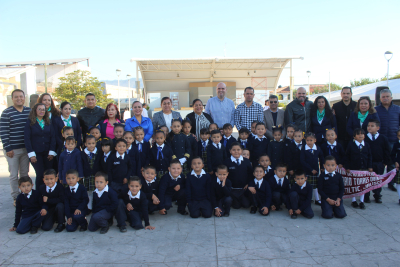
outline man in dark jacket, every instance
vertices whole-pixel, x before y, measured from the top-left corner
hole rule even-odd
[[[343,87],[341,93],[342,101],[335,103],[332,108],[334,113],[336,117],[337,125],[338,138],[337,139],[338,143],[340,143],[346,152],[348,143],[353,137],[349,135],[346,130],[348,120],[351,114],[354,110],[357,104],[358,103],[352,100],[352,92],[351,87]]]
[[[89,133],[89,128],[94,126],[102,119],[103,119],[105,111],[101,108],[97,106],[96,105],[96,99],[94,94],[92,93],[88,93],[85,97],[85,103],[86,107],[78,111],[77,117],[79,121],[82,128],[82,132],[84,139],[87,133]]]
[[[314,102],[309,101],[306,97],[306,91],[304,87],[297,88],[296,99],[287,105],[285,112],[285,124],[288,125],[294,122],[296,126],[304,132],[308,132],[311,128],[311,108]]]
[[[393,147],[394,143],[398,141],[397,136],[397,131],[400,125],[400,106],[396,105],[392,103],[392,94],[389,89],[385,89],[380,92],[380,98],[381,104],[375,108],[377,112],[381,122],[379,133],[388,138],[391,150]],[[397,191],[392,180],[388,186],[392,191]],[[388,172],[394,168],[394,165],[388,165],[387,170]]]

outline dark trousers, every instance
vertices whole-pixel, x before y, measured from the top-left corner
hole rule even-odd
[[[191,204],[188,205],[190,216],[193,218],[197,218],[201,216],[205,218],[210,218],[212,215],[212,208],[211,204],[209,200],[205,199],[206,200],[196,201],[194,200],[189,203]]]
[[[245,208],[249,208],[251,203],[250,204],[249,195],[249,191],[242,189],[232,189],[231,193],[232,203],[232,208],[237,209],[241,208],[241,207]]]
[[[280,192],[272,192],[272,201],[273,205],[277,208],[281,206],[283,204],[287,205],[287,195]]]
[[[108,227],[108,220],[113,217],[113,214],[109,212],[105,209],[104,209],[92,214],[88,227],[89,231],[96,231],[100,228],[104,228]]]
[[[264,216],[265,216],[269,215],[270,211],[270,207],[266,207],[268,208],[268,212],[267,214],[263,214],[262,208],[263,208],[266,206],[264,205],[265,201],[265,197],[267,196],[262,196],[261,194],[257,192],[256,194],[252,194],[251,192],[251,205],[258,208],[259,213]]]
[[[381,162],[373,162],[373,171],[377,174],[382,175],[384,172],[385,165]],[[374,192],[373,196],[375,199],[379,199],[383,196],[381,194],[382,188],[379,188],[372,190],[373,194]],[[364,199],[370,199],[370,193],[372,191],[365,193]]]
[[[111,182],[110,185],[113,190],[117,192],[118,196],[118,198],[122,198],[122,191],[124,187],[125,186],[121,183]]]
[[[148,200],[148,210],[149,214],[159,210],[159,208],[157,204],[156,206],[153,202],[153,200]]]
[[[293,212],[299,208],[303,203],[303,202],[299,197],[298,193],[294,191],[289,194],[289,198],[291,209],[292,207]],[[311,202],[310,205],[305,208],[301,213],[304,217],[309,218],[313,218],[314,216],[313,210],[311,208]]]
[[[72,221],[71,225],[67,224],[66,223],[66,228],[67,232],[73,232],[77,230],[78,226],[85,227],[87,226],[87,221],[85,217],[86,217],[86,211],[81,211],[81,214],[77,215],[74,215],[75,210],[72,210],[71,213],[73,214],[72,217]]]
[[[136,210],[128,211],[126,208],[126,206],[122,199],[121,200],[120,198],[118,207],[115,216],[117,220],[117,227],[126,226],[126,220],[129,220],[130,224],[131,227],[138,230],[144,228],[142,222],[142,216],[141,212],[135,211]]]
[[[337,217],[338,218],[343,218],[347,216],[343,205],[343,201],[340,202],[340,206],[332,205],[330,205],[327,201],[322,199],[321,201],[322,217],[328,219],[333,218],[333,216]]]
[[[233,200],[232,199],[229,195],[228,197],[224,197],[217,202],[217,207],[221,209],[221,216],[225,215],[226,214],[230,214],[230,210],[232,205]]]
[[[44,231],[48,231],[51,230],[56,220],[57,220],[58,224],[62,224],[65,223],[65,214],[64,203],[59,202],[56,206],[54,206],[48,209],[46,216],[45,216],[41,227]]]
[[[48,169],[52,169],[53,167],[53,160],[50,161],[47,159],[49,151],[44,151],[46,152],[36,152],[36,156],[37,162],[35,163],[31,163],[33,167],[35,170],[36,176],[35,185],[37,190],[39,189],[40,185],[44,184],[43,179],[44,175],[44,171]]]
[[[40,226],[44,218],[44,216],[41,216],[40,211],[38,211],[38,212],[31,216],[27,218],[21,219],[20,222],[17,227],[16,232],[19,234],[24,234],[28,232],[33,227],[40,228]]]
[[[173,195],[166,194],[164,199],[165,209],[168,210],[172,207],[172,201],[175,201],[175,199],[178,203],[178,212],[184,212],[186,207],[186,197],[185,190],[183,189],[178,190],[180,191],[175,191]]]

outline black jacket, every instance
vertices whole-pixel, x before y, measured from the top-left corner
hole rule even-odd
[[[313,104],[313,102],[309,101],[307,97],[305,100],[305,106],[303,107],[298,99],[297,98],[287,105],[285,112],[285,125],[289,125],[289,124],[293,123],[304,132],[309,132],[311,128],[311,108]]]
[[[78,111],[77,116],[78,119],[81,127],[82,127],[82,133],[85,138],[86,134],[87,133],[88,133],[90,125],[91,127],[96,126],[99,122],[104,116],[105,110],[97,106],[95,108],[91,109],[90,109],[86,107]]]
[[[341,101],[334,104],[332,108],[335,112],[336,121],[337,127],[338,139],[344,140],[346,141],[350,141],[353,137],[349,136],[346,130],[347,124],[350,117],[350,115],[354,110],[357,104],[358,103],[352,100],[351,100],[350,104],[347,106]]]

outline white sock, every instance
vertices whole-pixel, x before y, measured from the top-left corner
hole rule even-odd
[[[94,191],[91,191],[91,192],[90,194],[88,190],[89,195],[88,193],[89,201],[87,206],[89,210],[92,210],[93,197],[93,193],[92,193]]]
[[[396,184],[396,187],[399,197],[400,200],[400,184]]]
[[[353,197],[352,200],[352,202],[355,202],[356,201],[356,197]]]
[[[318,192],[318,189],[313,189],[316,202],[317,201],[321,200],[319,198]]]
[[[364,202],[364,194],[360,196],[360,202]]]

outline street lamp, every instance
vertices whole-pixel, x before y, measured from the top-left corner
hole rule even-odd
[[[130,79],[131,75],[129,74],[126,75],[126,76],[128,80],[128,103],[129,101],[128,106],[130,111],[131,106],[130,105],[130,95],[131,97],[130,93],[131,95],[130,86]]]
[[[308,81],[308,95],[310,98],[310,91],[311,93],[309,78],[311,74],[311,71],[307,71]]]
[[[118,77],[118,107],[119,111],[121,110],[120,107],[120,88],[119,77],[121,73],[121,70],[120,69],[116,69],[116,73]]]
[[[388,83],[389,79],[389,62],[392,57],[393,57],[393,53],[390,51],[386,51],[384,55],[386,60],[387,60],[387,87],[389,87]]]

